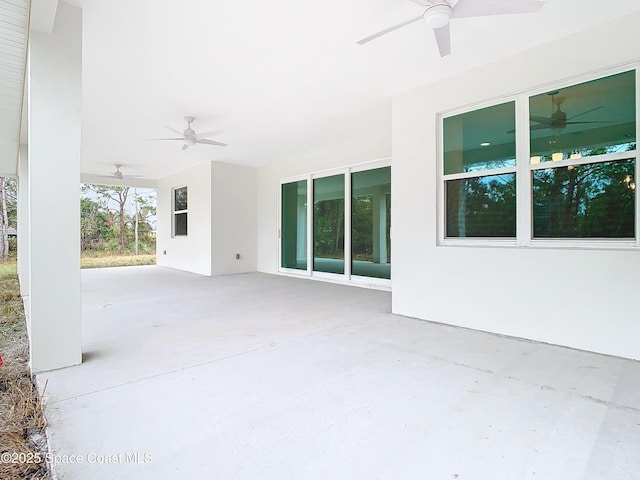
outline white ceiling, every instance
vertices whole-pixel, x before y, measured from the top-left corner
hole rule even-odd
[[[311,152],[324,152],[352,162],[391,155],[391,95],[577,32],[640,9],[638,0],[617,0],[602,7],[602,0],[548,0],[540,14],[461,19],[452,21],[452,56],[440,58],[432,34],[421,21],[360,47],[356,41],[388,26],[420,14],[423,8],[408,0],[324,0],[320,2],[293,0],[74,0],[68,2],[83,7],[83,87],[82,168],[85,173],[107,173],[113,171],[113,163],[125,163],[124,172],[157,179],[207,160],[258,166],[286,159],[304,162]],[[181,152],[181,142],[153,142],[145,139],[173,136],[163,125],[183,130],[185,114],[196,116],[195,131],[225,130],[213,139],[229,143],[228,147],[197,145]]]
[[[6,175],[14,173],[20,134],[20,122],[22,110],[22,100],[26,61],[26,52],[29,3],[25,0],[0,0],[0,109],[1,113],[0,118],[0,175]]]

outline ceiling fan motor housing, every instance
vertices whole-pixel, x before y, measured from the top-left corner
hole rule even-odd
[[[429,27],[434,28],[439,28],[447,25],[452,17],[453,11],[451,7],[447,4],[440,4],[432,6],[425,11],[424,16],[425,21]]]

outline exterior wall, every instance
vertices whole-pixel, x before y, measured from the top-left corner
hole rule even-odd
[[[256,171],[252,168],[215,162],[206,162],[190,169],[158,181],[157,226],[157,264],[208,276],[256,271]],[[172,188],[188,186],[188,235],[184,237],[172,237]],[[236,253],[240,254],[240,258],[236,260]]]
[[[252,168],[215,162],[212,165],[212,182],[211,210],[212,224],[211,243],[212,275],[249,272],[256,272],[257,240],[256,230],[257,214],[256,183],[256,170]],[[241,255],[239,259],[235,259],[237,254]]]
[[[586,32],[397,96],[393,105],[393,166],[392,179],[393,201],[393,312],[408,316],[626,357],[640,359],[640,335],[636,300],[639,287],[640,252],[628,250],[580,249],[562,248],[437,246],[437,114],[443,111],[512,94],[591,72],[603,72],[607,68],[638,60],[640,40],[640,15],[635,14]]]
[[[81,57],[82,17],[80,9],[61,2],[58,9],[52,34],[32,30],[30,37],[28,105],[28,137],[27,186],[25,191],[24,177],[20,179],[21,192],[28,195],[28,215],[21,214],[21,219],[29,218],[28,261],[21,261],[21,269],[28,268],[29,287],[27,308],[29,312],[31,367],[33,372],[56,369],[80,363],[82,359],[81,344],[80,237],[78,189],[80,181],[81,113]],[[21,157],[21,177],[25,173]]]
[[[212,170],[211,162],[206,162],[187,170],[158,181],[157,199],[157,264],[159,265],[209,276],[211,272],[211,200],[212,196],[211,175]],[[187,186],[188,204],[188,235],[183,237],[172,237],[172,230],[172,188]]]

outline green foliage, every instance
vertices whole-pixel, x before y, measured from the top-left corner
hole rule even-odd
[[[341,198],[316,202],[314,206],[314,255],[326,258],[342,258],[344,250],[344,200]]]
[[[81,234],[83,251],[102,251],[110,253],[118,252],[124,254],[134,252],[135,248],[135,241],[136,209],[135,200],[137,196],[138,224],[138,253],[155,253],[155,233],[152,226],[155,222],[156,209],[155,200],[155,192],[143,192],[137,195],[135,190],[129,187],[97,185],[82,185],[81,190]]]
[[[534,236],[539,237],[562,238],[633,238],[635,234],[635,190],[629,187],[634,176],[635,160],[617,161],[580,165],[573,168],[556,168],[537,171],[534,175]]]
[[[516,233],[516,183],[514,174],[499,175],[473,178],[461,180],[455,180],[447,182],[447,237],[514,237]]]

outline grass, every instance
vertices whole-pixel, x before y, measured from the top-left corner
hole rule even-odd
[[[126,255],[102,252],[90,251],[92,252],[82,252],[80,262],[80,268],[98,268],[127,266],[152,265],[156,265],[156,254]],[[7,262],[0,261],[0,277],[11,275],[15,275],[17,272],[16,258],[10,258]]]
[[[156,265],[156,254],[127,255],[107,254],[103,252],[91,252],[87,253],[83,252],[81,256],[81,268],[99,268],[125,266],[150,265]]]
[[[48,480],[50,477],[45,460],[46,442],[44,431],[46,423],[42,401],[32,380],[28,364],[29,354],[25,319],[18,279],[15,273],[15,262],[0,262],[0,329],[0,352],[4,363],[0,368],[0,452],[10,454],[9,461],[0,462],[0,477],[4,480],[14,480],[28,478],[32,480]]]

